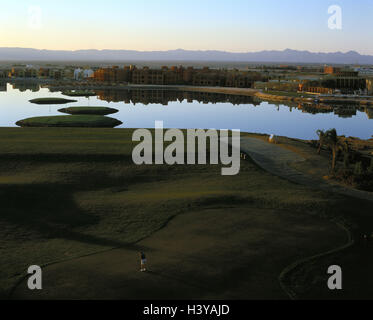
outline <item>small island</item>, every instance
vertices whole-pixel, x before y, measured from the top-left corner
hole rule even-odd
[[[58,110],[59,112],[68,114],[73,115],[107,115],[116,113],[119,111],[116,109],[105,107],[70,107],[68,108],[63,108]]]
[[[50,98],[39,98],[28,101],[35,104],[43,105],[58,104],[65,104],[70,103],[77,102],[77,100],[66,99],[62,98],[48,97]]]
[[[88,128],[113,128],[122,124],[122,122],[116,119],[108,117],[96,115],[71,115],[69,116],[58,116],[36,117],[30,118],[19,121],[15,124],[21,127],[65,127]]]

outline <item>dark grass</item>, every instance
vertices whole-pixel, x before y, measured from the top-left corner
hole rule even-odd
[[[131,139],[133,130],[120,129],[46,128],[0,128],[0,196],[2,200],[2,209],[0,213],[0,296],[5,297],[9,290],[31,264],[42,265],[53,261],[66,259],[116,247],[131,247],[136,242],[153,234],[176,216],[210,208],[227,208],[221,211],[229,215],[232,207],[236,210],[274,209],[278,213],[267,217],[260,228],[261,235],[267,226],[281,226],[282,230],[290,229],[301,238],[311,238],[316,226],[311,223],[312,215],[347,221],[356,233],[361,232],[361,228],[369,229],[373,224],[370,203],[344,198],[293,184],[264,172],[249,161],[243,161],[240,174],[232,177],[220,176],[220,166],[134,166],[131,161],[132,150],[135,145]],[[290,261],[281,259],[282,248],[295,244],[294,239],[282,234],[278,241],[267,241],[263,239],[261,243],[277,253],[275,262],[276,270],[286,266]],[[315,250],[325,243],[325,238],[314,237],[312,247],[299,248],[299,256]],[[295,229],[291,218],[282,219],[283,210],[290,211],[300,222],[303,215],[306,224]],[[239,233],[243,240],[259,237],[254,231]],[[224,214],[220,213],[214,221],[224,230]],[[230,246],[230,231],[226,229],[224,235],[225,246]],[[199,234],[203,234],[203,226],[198,227],[198,219],[186,220],[200,229]],[[251,295],[255,296],[255,290],[260,290],[260,281],[253,284]],[[330,247],[337,236],[334,231],[330,230]],[[356,277],[359,281],[359,265],[354,265]],[[301,288],[312,287],[313,282],[306,281]],[[211,234],[211,241],[218,241],[219,234]],[[251,264],[253,268],[263,268],[263,264],[255,266]],[[245,223],[251,224],[249,214]],[[362,291],[360,297],[367,293]]]
[[[122,122],[118,120],[113,118],[96,115],[72,115],[68,116],[58,116],[36,117],[30,118],[18,121],[16,124],[21,127],[66,127],[99,128],[112,128],[118,126],[122,124]]]
[[[113,114],[118,112],[118,110],[116,109],[105,107],[68,107],[70,108],[65,108],[58,110],[60,112],[72,115],[108,115]]]
[[[77,102],[77,100],[66,99],[62,98],[38,98],[36,99],[30,100],[31,103],[43,105],[60,104],[65,104],[75,102]]]

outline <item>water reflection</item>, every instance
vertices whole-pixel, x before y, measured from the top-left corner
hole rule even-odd
[[[229,103],[233,105],[249,104],[260,105],[260,102],[250,96],[239,96],[215,93],[197,92],[188,92],[169,90],[153,90],[134,89],[130,90],[97,90],[96,93],[99,99],[108,102],[123,102],[127,104],[133,103],[135,106],[138,102],[144,105],[155,104],[161,104],[166,106],[171,102],[181,102],[185,101],[188,103],[192,103],[195,101],[206,104],[210,103],[214,104],[219,103]]]
[[[5,82],[0,82],[0,92],[6,92],[7,90],[7,83]]]
[[[318,104],[320,105],[306,104],[299,104],[298,107],[299,110],[302,110],[302,112],[313,114],[324,113],[333,113],[337,116],[343,118],[351,118],[357,115],[357,111],[364,112],[366,113],[369,119],[372,119],[372,109],[367,107],[362,106],[350,105],[326,105]]]
[[[257,132],[288,136],[293,138],[310,139],[317,139],[316,130],[336,128],[340,135],[353,136],[365,139],[370,138],[373,134],[373,108],[363,106],[347,105],[335,105],[283,103],[277,103],[261,101],[253,97],[212,93],[188,92],[170,90],[136,89],[130,90],[126,89],[114,90],[95,90],[97,96],[73,98],[79,102],[69,104],[68,107],[81,106],[95,106],[112,107],[120,111],[114,116],[125,124],[119,127],[136,128],[153,128],[155,120],[163,120],[168,128],[199,128],[238,129],[249,132]],[[28,101],[36,98],[49,97],[67,98],[59,91],[52,91],[46,88],[43,84],[18,82],[9,85],[0,82],[0,126],[14,126],[17,121],[31,117],[61,115],[59,106],[39,106],[33,105]]]
[[[34,82],[16,82],[12,84],[12,88],[15,90],[19,90],[20,92],[24,92],[28,90],[32,91],[33,92],[37,92],[40,90],[40,86],[38,83]],[[6,84],[5,85],[6,87]]]
[[[96,92],[98,99],[108,102],[122,102],[135,105],[139,103],[143,105],[155,104],[159,104],[167,106],[171,102],[178,102],[182,103],[185,101],[189,103],[197,102],[206,104],[229,103],[233,105],[252,104],[250,105],[258,106],[263,102],[255,97],[245,96],[231,95],[215,93],[197,92],[189,92],[165,90],[155,90],[133,89],[131,90],[96,90]],[[308,104],[306,103],[297,105],[289,103],[288,105],[290,113],[294,107],[295,107],[305,113],[315,114],[322,113],[333,113],[337,116],[343,118],[350,118],[357,115],[357,111],[364,112],[367,114],[369,119],[372,119],[372,109],[364,106],[350,105],[342,104],[344,105]],[[275,104],[278,109],[284,104]]]
[[[133,89],[129,90],[107,89],[105,90],[91,90],[96,93],[98,99],[103,101],[116,103],[121,102],[134,105],[139,104],[145,105],[154,104],[160,104],[166,106],[171,102],[177,102],[182,103],[185,101],[188,103],[196,102],[206,104],[229,103],[233,105],[251,104],[258,107],[262,101],[254,97],[248,96],[230,95],[217,93],[201,92],[186,92],[174,90],[146,89]],[[284,105],[289,107],[290,113],[294,107],[303,112],[312,114],[327,113],[333,113],[337,116],[343,118],[350,118],[357,115],[357,111],[365,112],[370,120],[372,118],[373,111],[371,107],[355,105],[317,104],[303,103],[296,105],[289,102]],[[29,90],[33,92],[38,92],[43,86],[36,82],[16,82],[11,85],[13,89],[22,92]],[[0,91],[7,92],[7,82],[0,82]],[[285,104],[282,102],[282,104],[274,103],[278,109]]]

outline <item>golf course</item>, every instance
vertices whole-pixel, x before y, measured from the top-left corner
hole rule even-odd
[[[0,215],[0,297],[10,299],[290,299],[289,292],[295,292],[292,298],[307,299],[322,298],[326,299],[372,297],[372,286],[367,276],[373,267],[371,248],[361,242],[359,237],[364,230],[373,230],[372,202],[297,184],[267,172],[247,157],[241,158],[241,172],[235,176],[221,176],[221,165],[133,165],[132,152],[135,144],[132,140],[133,129],[89,128],[0,128],[0,196],[2,200]],[[327,267],[338,263],[346,272],[344,291],[334,292],[327,289]],[[43,267],[43,291],[30,291],[27,287],[27,269],[31,264]],[[148,273],[139,272],[139,251],[146,252],[148,260]],[[291,268],[287,268],[296,262],[313,256],[317,257]],[[333,250],[350,244],[343,250]]]

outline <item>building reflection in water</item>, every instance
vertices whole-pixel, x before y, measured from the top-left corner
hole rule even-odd
[[[339,117],[344,118],[351,118],[357,115],[357,111],[364,112],[366,113],[369,119],[372,119],[372,113],[373,109],[369,107],[341,104],[343,105],[328,105],[318,104],[320,105],[312,104],[299,104],[297,108],[303,112],[312,114],[327,113],[333,113]]]
[[[123,102],[127,104],[135,104],[140,103],[144,105],[153,104],[157,104],[168,105],[169,102],[183,102],[185,99],[188,103],[192,103],[195,101],[202,103],[230,103],[234,105],[247,104],[260,105],[260,101],[255,101],[254,97],[250,96],[229,95],[225,94],[200,92],[187,92],[172,90],[155,90],[133,89],[131,90],[100,90],[96,91],[98,98],[101,100],[109,102]]]
[[[366,108],[366,110],[365,111],[369,119],[373,119],[373,108]]]
[[[99,99],[108,102],[123,102],[127,104],[141,104],[145,105],[152,104],[158,104],[167,105],[171,102],[181,102],[186,101],[191,104],[195,101],[206,104],[209,103],[230,103],[234,105],[250,104],[256,106],[260,105],[263,101],[251,96],[230,95],[217,93],[197,92],[188,92],[172,90],[146,89],[132,89],[130,90],[97,90],[96,93]],[[357,115],[357,111],[365,112],[371,120],[373,111],[369,107],[350,105],[303,104],[290,104],[286,105],[282,104],[276,104],[278,112],[280,110],[280,106],[284,106],[288,107],[290,112],[295,108],[305,113],[313,114],[326,113],[334,113],[336,116],[344,118],[349,118]]]
[[[0,82],[0,92],[7,92],[7,83],[5,82]]]
[[[181,102],[186,101],[189,103],[197,102],[206,104],[225,103],[229,103],[233,105],[237,105],[248,104],[256,106],[261,105],[263,101],[251,96],[230,95],[226,94],[205,92],[189,92],[173,90],[145,89],[118,90],[114,89],[106,89],[104,90],[95,90],[98,99],[108,102],[123,102],[127,104],[141,104],[145,105],[154,104],[168,105],[171,102]],[[356,116],[358,111],[365,112],[369,119],[373,119],[373,107],[369,107],[357,105],[348,105],[312,104],[308,103],[292,104],[280,104],[276,103],[277,108],[280,112],[280,106],[284,106],[288,107],[290,112],[295,108],[309,114],[332,113],[339,117],[346,118],[350,118]],[[16,82],[12,84],[12,88],[24,92],[27,90],[34,92],[40,91],[40,84],[31,82]],[[7,92],[7,82],[0,82],[0,92]]]
[[[16,82],[12,84],[12,88],[15,89],[19,90],[20,92],[24,92],[28,90],[30,90],[33,92],[37,92],[40,90],[40,86],[38,83],[28,82],[30,83],[24,82]]]

